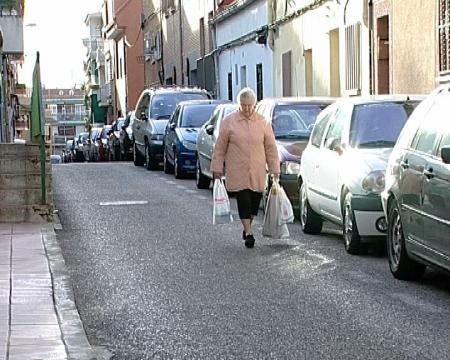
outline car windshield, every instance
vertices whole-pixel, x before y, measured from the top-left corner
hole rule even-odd
[[[286,104],[284,105],[279,105],[275,107],[272,121],[272,125],[274,132],[276,138],[309,138],[318,114],[328,105],[326,104]]]
[[[183,112],[182,111],[181,127],[186,128],[200,128],[210,117],[212,113],[217,106],[217,104],[210,104],[206,105],[197,105],[185,106]]]
[[[419,102],[405,102],[401,103],[397,102],[384,102],[378,103],[356,105],[354,109],[350,132],[350,145],[353,147],[364,148],[373,147],[392,147],[394,146],[401,131],[409,116]]]
[[[121,131],[123,125],[125,124],[125,120],[119,120],[117,123],[117,131]]]
[[[194,100],[201,100],[208,99],[208,94],[201,92],[188,92],[184,93],[170,92],[172,93],[159,94],[155,95],[152,100],[151,108],[150,113],[150,117],[157,120],[162,119],[169,119],[176,107],[181,101]]]

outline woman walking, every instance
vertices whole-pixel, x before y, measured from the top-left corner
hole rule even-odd
[[[252,221],[257,214],[266,180],[266,164],[274,179],[278,181],[280,166],[277,147],[271,124],[261,115],[255,112],[256,97],[254,91],[249,88],[244,88],[239,93],[237,99],[239,106],[238,111],[232,113],[223,119],[211,162],[211,169],[215,179],[223,177],[224,164],[226,172],[226,186],[228,191],[236,193],[239,216],[243,226],[243,237],[246,247],[253,248],[255,241],[252,230]]]

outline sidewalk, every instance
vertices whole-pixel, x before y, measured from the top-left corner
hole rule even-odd
[[[0,223],[0,360],[55,359],[96,359],[95,354],[88,342],[77,310],[75,306],[72,290],[66,268],[56,238],[52,224],[18,224]]]

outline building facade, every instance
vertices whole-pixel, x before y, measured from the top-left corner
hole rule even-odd
[[[86,110],[84,102],[84,91],[79,88],[74,88],[70,89],[43,89],[43,103],[46,114],[46,117],[52,119],[52,124],[56,127],[57,131],[55,131],[56,135],[67,137],[73,137],[81,132],[85,131],[85,124]]]
[[[217,14],[211,22],[215,25],[216,43],[216,59],[218,90],[218,98],[234,101],[239,90],[248,86],[255,90],[258,100],[264,97],[270,97],[273,93],[272,74],[273,60],[273,53],[267,41],[270,2],[266,0],[248,1],[235,2]]]
[[[0,32],[2,41],[0,65],[1,80],[0,83],[0,142],[12,142],[17,134],[15,130],[16,119],[20,117],[20,109],[19,99],[17,95],[16,87],[18,76],[18,66],[23,60],[24,49],[23,34],[23,13],[25,4],[24,0],[7,1],[0,6]]]
[[[85,89],[85,95],[88,108],[88,116],[91,123],[106,123],[109,103],[102,102],[101,87],[105,82],[104,46],[101,32],[102,26],[102,17],[100,12],[97,13],[88,14],[85,20],[85,23],[89,30],[89,37],[83,40],[83,42],[86,48],[86,55],[84,63],[84,69],[86,74]]]
[[[132,1],[124,0],[104,0],[102,9],[103,27],[103,38],[106,44],[105,49],[105,63],[106,81],[111,84],[112,112],[110,117],[110,121],[114,120],[118,117],[125,116],[128,111],[133,110],[140,95],[144,87],[144,50],[143,35],[141,29],[143,24],[142,7],[142,0],[136,0]]]

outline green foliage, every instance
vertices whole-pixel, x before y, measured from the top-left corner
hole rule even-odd
[[[17,0],[0,0],[0,7],[11,9],[18,9],[19,7],[19,1]]]

